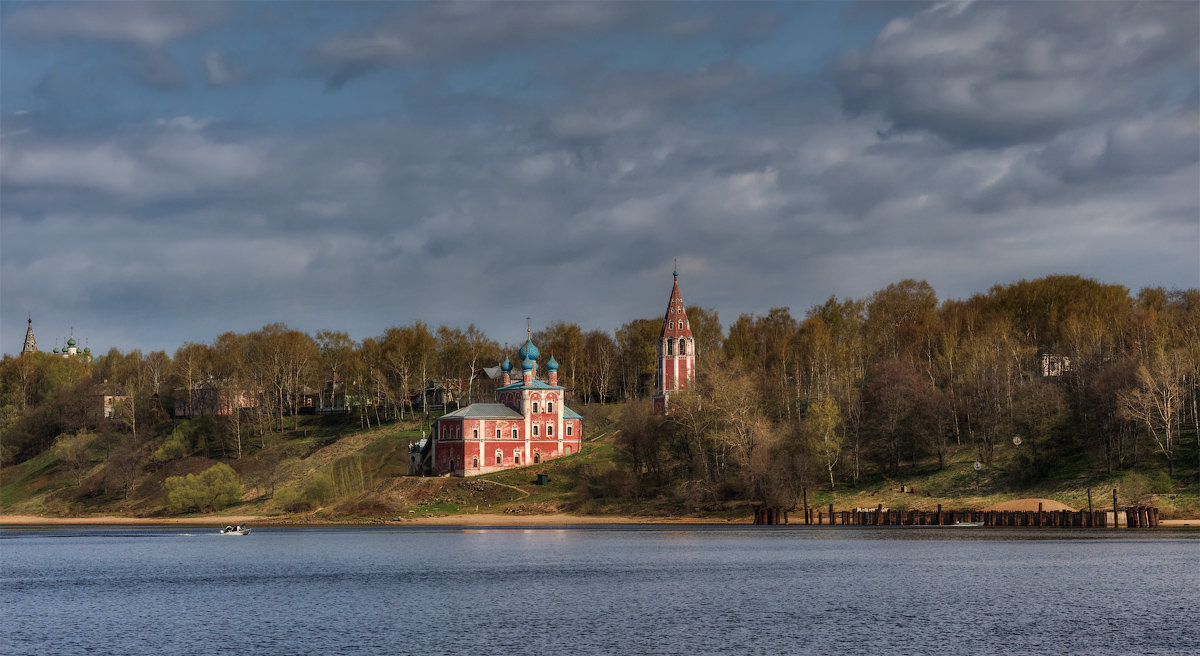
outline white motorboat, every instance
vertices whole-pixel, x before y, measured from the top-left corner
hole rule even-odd
[[[220,530],[219,535],[249,535],[252,529],[244,527],[232,527],[228,526]]]

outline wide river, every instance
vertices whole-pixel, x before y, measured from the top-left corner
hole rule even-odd
[[[1006,654],[1200,654],[1200,530],[1040,530],[921,527],[870,528],[607,526],[516,528],[257,528],[247,537],[218,536],[215,530],[167,528],[0,529],[0,654],[571,654]]]

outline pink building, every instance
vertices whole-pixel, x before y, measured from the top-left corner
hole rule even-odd
[[[235,410],[256,407],[258,403],[258,395],[254,390],[239,388],[226,387],[217,381],[210,379],[194,386],[190,392],[185,388],[174,389],[174,404],[173,413],[176,418],[193,417],[204,415],[227,416],[232,415]]]
[[[654,411],[661,414],[668,413],[668,402],[670,393],[685,389],[693,382],[695,374],[695,344],[687,317],[678,285],[678,271],[673,271],[674,282],[660,335],[660,341],[657,348],[656,394],[653,398]]]
[[[518,352],[521,362],[521,380],[514,382],[511,377],[513,366],[507,356],[501,366],[501,385],[495,389],[495,403],[475,403],[435,420],[431,438],[414,447],[410,458],[412,473],[446,474],[468,476],[533,464],[578,452],[582,441],[582,417],[564,404],[565,389],[557,384],[558,364],[552,355],[546,365],[546,381],[537,379],[538,349],[529,337]]]

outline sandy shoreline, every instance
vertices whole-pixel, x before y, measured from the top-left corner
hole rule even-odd
[[[196,526],[219,527],[232,524],[250,524],[256,526],[346,526],[361,525],[418,526],[425,525],[506,526],[583,525],[726,524],[749,523],[728,521],[723,519],[676,517],[582,516],[563,514],[516,515],[511,514],[467,514],[461,515],[414,518],[389,521],[365,522],[316,520],[300,517],[274,517],[243,515],[216,515],[208,517],[168,518],[149,518],[106,516],[74,517],[44,517],[29,515],[0,515],[0,526]]]
[[[274,517],[247,515],[216,515],[204,517],[170,518],[150,518],[107,516],[75,517],[45,517],[30,515],[12,515],[0,514],[0,527],[69,526],[139,526],[143,527],[166,526],[217,527],[234,524],[249,524],[255,526],[463,526],[549,526],[572,525],[682,525],[690,524],[723,525],[747,524],[751,521],[733,521],[724,519],[684,517],[585,516],[562,514],[517,515],[511,514],[474,514],[400,519],[389,521],[363,522],[344,522],[312,519],[301,517]],[[1200,519],[1165,519],[1160,522],[1162,527],[1200,527]]]

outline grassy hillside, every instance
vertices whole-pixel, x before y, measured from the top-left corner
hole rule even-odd
[[[639,517],[688,517],[748,521],[753,513],[750,501],[732,501],[698,510],[686,507],[671,494],[648,491],[629,495],[629,477],[614,464],[615,406],[583,407],[589,435],[580,453],[543,463],[472,478],[407,476],[407,445],[420,438],[423,422],[401,422],[364,430],[351,418],[301,418],[285,432],[253,440],[242,459],[224,461],[237,473],[241,497],[221,510],[222,514],[259,515],[290,522],[331,521],[379,522],[478,513],[522,515],[562,512],[585,515],[621,515]],[[1117,488],[1120,502],[1157,505],[1166,517],[1200,517],[1195,466],[1178,468],[1174,483],[1154,468],[1106,476],[1084,461],[1068,462],[1033,484],[1020,484],[1020,460],[1011,452],[1000,453],[995,463],[976,473],[972,449],[964,447],[952,452],[941,470],[932,462],[911,464],[899,477],[865,474],[856,488],[840,487],[834,492],[814,481],[807,491],[809,505],[823,508],[832,503],[839,509],[882,505],[894,509],[981,508],[1006,500],[1031,497],[1049,498],[1077,508],[1086,507],[1089,487],[1097,509],[1111,506],[1113,488]],[[112,515],[164,517],[189,513],[171,513],[163,483],[170,477],[201,473],[219,461],[197,455],[159,462],[150,460],[137,471],[127,493],[114,479],[103,442],[92,443],[88,462],[73,466],[54,450],[3,470],[0,480],[0,512],[49,516]],[[538,473],[548,475],[547,485],[536,485]],[[143,453],[149,453],[159,445],[147,444]]]

